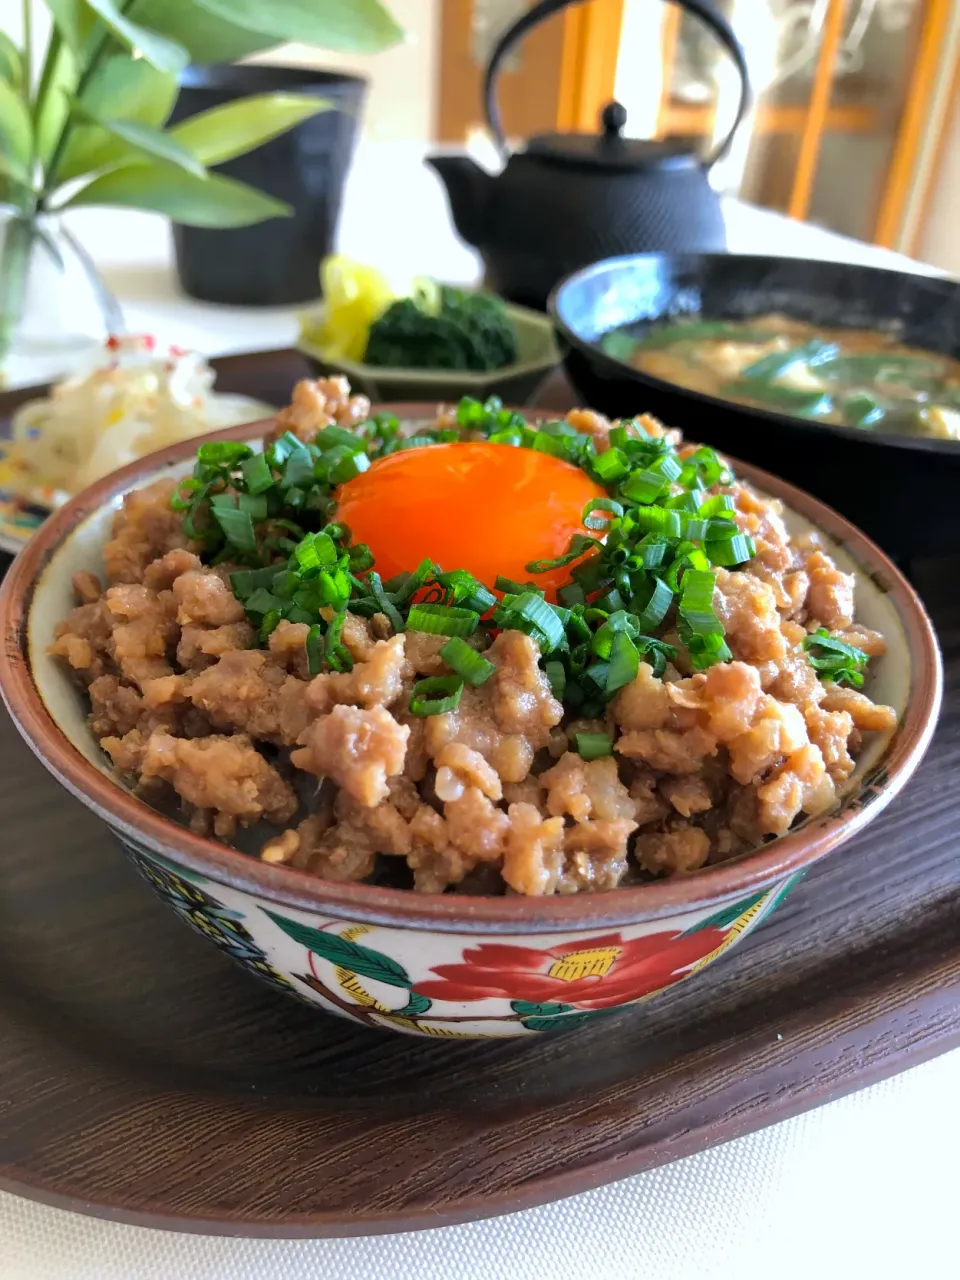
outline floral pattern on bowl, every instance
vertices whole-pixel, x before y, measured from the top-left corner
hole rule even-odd
[[[642,1001],[700,972],[749,933],[777,904],[799,876],[792,876],[770,889],[717,910],[611,930],[564,935],[478,937],[465,934],[427,934],[293,911],[190,873],[120,836],[122,843],[147,881],[183,920],[258,977],[287,992],[361,1024],[429,1036],[505,1037],[572,1028],[593,1018]]]

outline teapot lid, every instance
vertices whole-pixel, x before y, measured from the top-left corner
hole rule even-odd
[[[558,163],[598,168],[610,172],[640,171],[658,168],[685,168],[700,164],[699,159],[688,143],[678,140],[657,140],[624,138],[623,133],[627,118],[626,108],[613,100],[603,108],[600,118],[602,132],[598,134],[576,133],[543,134],[532,137],[526,144],[525,153]]]

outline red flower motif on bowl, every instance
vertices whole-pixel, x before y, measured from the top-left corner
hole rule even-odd
[[[456,1002],[470,1002],[490,998],[521,1000],[535,1004],[560,1003],[583,1010],[602,1009],[634,1001],[655,992],[686,976],[689,969],[723,944],[729,931],[707,926],[694,932],[666,931],[626,940],[617,932],[586,940],[571,941],[542,949],[507,944],[483,943],[463,951],[462,962],[436,966],[430,971],[437,976],[416,983],[415,990],[427,998]]]

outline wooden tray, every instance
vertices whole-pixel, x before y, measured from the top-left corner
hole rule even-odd
[[[52,1203],[130,1222],[217,1233],[312,1237],[428,1227],[511,1211],[583,1190],[708,1147],[830,1100],[960,1044],[960,898],[958,886],[960,739],[960,599],[955,566],[914,565],[914,576],[941,632],[947,679],[944,715],[933,746],[910,787],[863,835],[815,868],[765,925],[726,960],[644,1006],[568,1033],[524,1042],[436,1044],[369,1031],[311,1011],[258,984],[178,922],[141,881],[95,819],[48,778],[0,711],[0,829],[3,833],[0,901],[0,1187]],[[300,369],[289,353],[251,358],[246,382],[238,357],[226,362],[225,388],[281,400]],[[569,393],[554,385],[553,404]]]

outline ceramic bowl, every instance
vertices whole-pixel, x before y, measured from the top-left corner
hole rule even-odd
[[[647,324],[693,313],[708,318],[739,319],[777,312],[816,324],[893,329],[909,345],[954,356],[960,355],[960,283],[954,280],[854,264],[732,254],[663,254],[614,257],[580,269],[556,286],[549,303],[569,377],[585,403],[613,417],[633,413],[637,404],[694,438],[784,476],[843,513],[898,560],[960,553],[960,524],[954,515],[960,474],[960,442],[861,429],[811,421],[701,393],[658,378],[604,352],[602,336],[623,326],[638,331]]]
[[[939,708],[942,672],[934,632],[913,589],[879,550],[839,515],[792,487],[748,465],[736,469],[761,490],[785,500],[793,530],[820,529],[843,568],[857,570],[858,619],[884,632],[890,648],[871,676],[870,693],[899,711],[900,723],[890,739],[872,741],[860,758],[850,789],[836,808],[751,853],[688,877],[596,894],[549,898],[424,895],[396,889],[322,881],[294,869],[272,866],[191,833],[141,802],[120,784],[87,727],[84,700],[61,666],[45,654],[56,624],[74,604],[69,579],[79,569],[102,571],[100,548],[124,493],[169,471],[188,473],[194,450],[187,442],[126,467],[78,496],[50,519],[15,561],[0,592],[0,621],[5,639],[0,688],[20,731],[42,762],[71,793],[101,817],[156,891],[181,917],[250,970],[292,995],[367,1025],[434,1037],[524,1036],[570,1026],[644,1000],[710,965],[758,926],[807,867],[866,826],[907,782],[929,743]],[[224,438],[258,441],[264,423],[218,433]],[[408,409],[409,417],[429,417],[428,405]]]
[[[516,362],[487,373],[453,370],[385,368],[343,358],[329,359],[318,344],[302,333],[296,346],[318,377],[343,373],[349,380],[353,391],[367,396],[375,403],[387,401],[432,401],[454,403],[464,395],[483,400],[497,394],[505,403],[526,404],[548,374],[561,361],[551,322],[544,314],[511,304],[504,305],[516,328],[518,343],[518,358]]]

